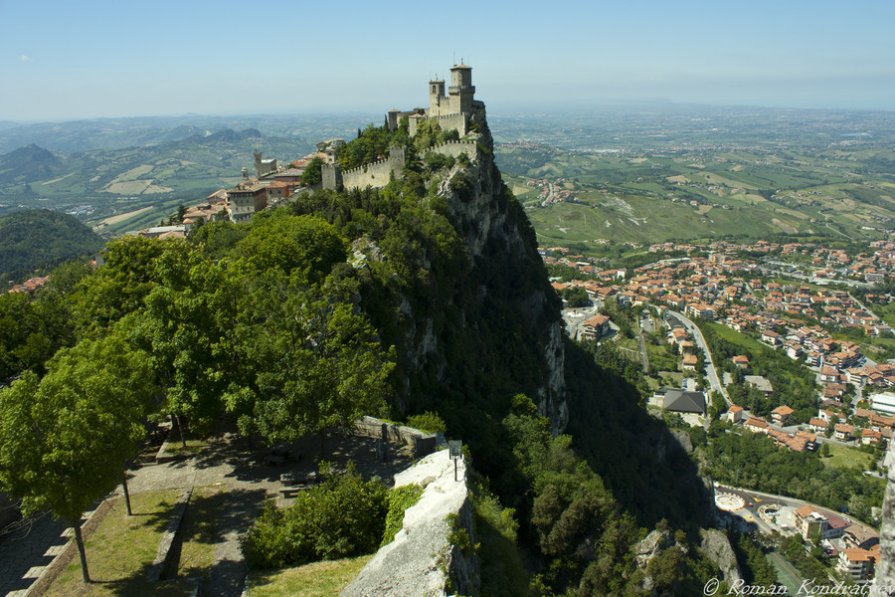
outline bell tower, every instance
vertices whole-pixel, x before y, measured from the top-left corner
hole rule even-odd
[[[437,78],[429,80],[429,116],[437,115],[444,113],[448,110],[447,99],[445,95],[445,81]]]

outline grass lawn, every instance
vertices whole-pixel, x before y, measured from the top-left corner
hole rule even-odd
[[[212,487],[202,487],[194,490],[189,507],[183,521],[183,541],[178,572],[179,576],[191,576],[196,577],[207,576],[213,566],[215,558],[215,544],[219,541],[216,521],[221,519],[226,515],[225,508],[226,495],[221,489]]]
[[[760,355],[765,352],[770,352],[774,350],[756,340],[725,325],[714,323],[705,324],[714,331],[723,339],[731,343],[745,348],[755,356]]]
[[[325,597],[338,595],[359,573],[372,556],[366,555],[361,557],[340,560],[316,562],[299,567],[264,573],[256,572],[251,574],[250,581],[249,597],[288,597],[299,595],[306,597]]]
[[[194,456],[209,446],[208,440],[202,439],[187,439],[185,449],[180,439],[175,437],[175,441],[170,441],[166,449],[166,454],[170,456]]]
[[[126,516],[123,498],[116,499],[111,509],[86,543],[86,552],[92,583],[85,585],[82,581],[79,559],[76,555],[47,591],[47,596],[68,597],[73,595],[96,596],[128,595],[132,597],[164,594],[174,596],[189,595],[186,582],[152,585],[145,580],[147,571],[155,557],[159,543],[178,495],[177,491],[159,491],[131,495],[133,516]]]
[[[864,470],[868,468],[873,460],[873,456],[855,448],[840,445],[830,442],[829,446],[831,457],[827,458],[820,458],[825,467],[840,468],[851,468],[856,466]]]

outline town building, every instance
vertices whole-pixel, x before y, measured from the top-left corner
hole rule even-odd
[[[701,426],[704,422],[704,417],[706,413],[706,400],[704,392],[695,391],[687,391],[679,389],[668,389],[663,398],[662,406],[664,411],[669,412],[678,413],[690,426]]]
[[[267,205],[267,188],[256,181],[244,181],[232,189],[227,191],[228,199],[227,209],[231,221],[236,222],[247,221],[257,212],[263,210]]]
[[[883,392],[881,393],[875,394],[870,397],[871,409],[883,415],[891,416],[895,414],[895,393],[887,392]]]

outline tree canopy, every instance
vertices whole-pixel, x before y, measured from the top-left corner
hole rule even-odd
[[[9,387],[0,389],[0,485],[11,494],[22,497],[22,508],[25,513],[48,509],[63,518],[73,521],[96,500],[106,494],[119,482],[125,461],[134,455],[136,443],[144,433],[142,422],[156,394],[147,382],[150,377],[145,354],[134,351],[116,333],[101,340],[86,340],[69,349],[62,349],[48,365],[48,374],[41,380],[33,372],[26,372]]]

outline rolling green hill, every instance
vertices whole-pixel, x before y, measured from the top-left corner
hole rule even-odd
[[[0,217],[0,281],[13,280],[27,276],[32,271],[45,269],[71,258],[88,255],[100,249],[103,244],[102,239],[74,217],[64,214],[47,210],[27,210]]]
[[[51,152],[36,145],[32,144],[0,156],[0,184],[25,183],[54,176],[62,166],[60,159]]]
[[[226,128],[213,132],[196,132],[184,138],[152,145],[117,149],[98,149],[66,155],[55,155],[36,146],[21,148],[0,157],[0,214],[21,209],[46,207],[76,216],[102,234],[115,234],[155,224],[177,210],[178,205],[198,202],[217,189],[235,184],[243,167],[252,170],[254,149],[261,149],[267,155],[293,159],[308,153],[314,146],[299,138],[263,137],[259,129],[247,128],[239,131]],[[116,217],[138,211],[140,217],[135,219]],[[115,217],[113,225],[103,221]]]
[[[587,153],[540,146],[529,147],[515,144],[498,147],[498,159],[514,175],[506,177],[524,205],[542,244],[572,246],[585,252],[611,242],[647,244],[666,241],[741,237],[757,239],[781,235],[806,235],[860,241],[882,238],[895,227],[895,181],[888,165],[895,152],[882,148],[872,151],[848,151],[825,148],[803,149],[798,152],[754,149],[735,152],[663,151]],[[556,187],[572,194],[558,202],[547,201],[532,184],[550,180]]]

